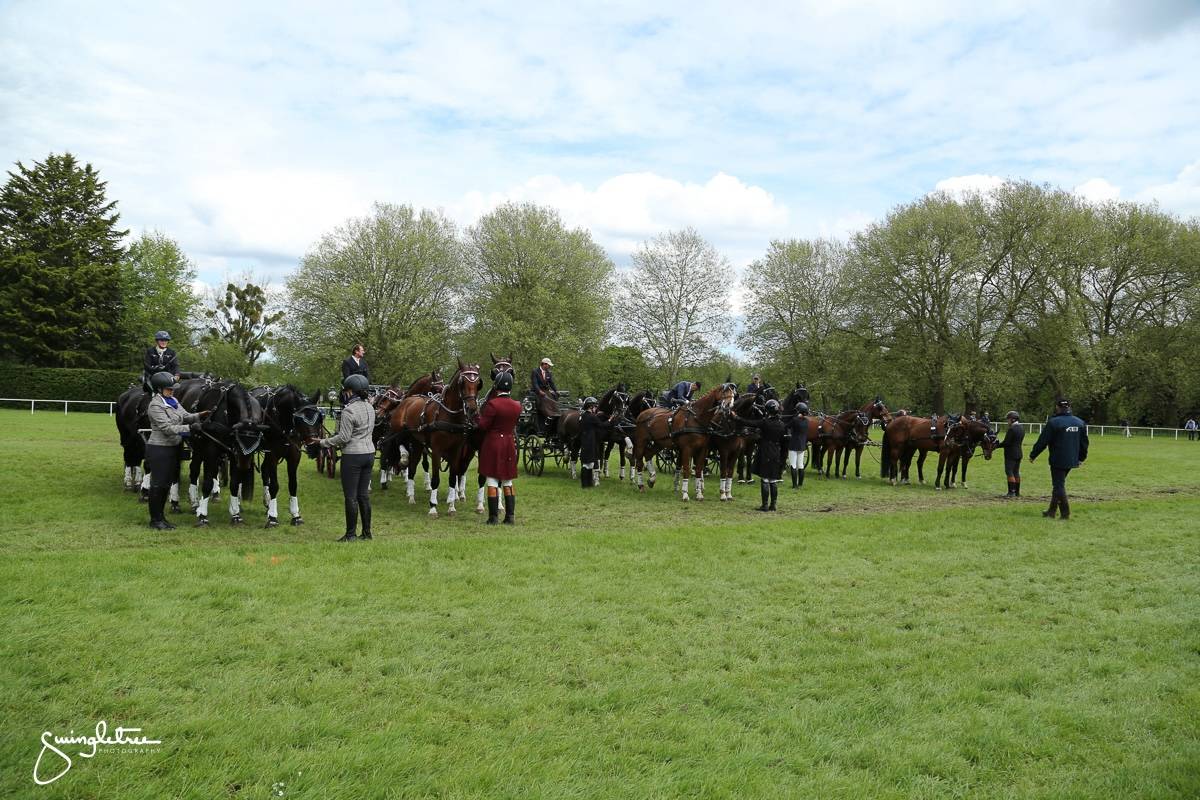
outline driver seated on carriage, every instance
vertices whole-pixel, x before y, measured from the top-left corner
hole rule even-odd
[[[180,378],[180,373],[177,355],[175,351],[168,346],[172,336],[166,331],[161,329],[155,333],[155,345],[146,349],[144,356],[144,368],[142,376],[143,391],[148,394],[154,394],[154,389],[151,384],[151,376],[161,372],[170,373],[177,382]]]
[[[694,393],[700,389],[701,385],[699,381],[692,381],[684,380],[679,382],[663,396],[663,404],[669,408],[674,408],[689,402],[693,399]]]
[[[554,365],[548,357],[542,359],[538,367],[531,372],[529,396],[533,401],[535,422],[538,435],[545,436],[550,429],[547,424],[549,420],[559,417],[559,409],[556,401],[559,396],[559,391],[556,386],[551,371]]]

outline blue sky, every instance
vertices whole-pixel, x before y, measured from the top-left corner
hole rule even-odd
[[[983,187],[1001,178],[1029,178],[1102,199],[1154,200],[1182,217],[1200,214],[1200,2],[1185,0],[1022,2],[412,4],[356,2],[347,10],[325,3],[99,3],[0,1],[0,160],[9,165],[67,149],[98,166],[131,229],[156,228],[180,241],[210,283],[249,269],[277,285],[319,235],[379,200],[439,208],[463,226],[506,198],[554,204],[569,223],[588,227],[620,265],[638,243],[664,230],[692,224],[740,266],[762,253],[771,237],[845,236],[893,207],[940,187]]]

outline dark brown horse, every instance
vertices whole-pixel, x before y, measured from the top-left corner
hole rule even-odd
[[[966,476],[966,466],[971,457],[976,446],[982,445],[985,460],[990,460],[998,442],[988,422],[964,417],[948,431],[938,452],[939,456],[935,488],[954,488],[956,474],[960,463],[962,467],[961,486],[967,489]],[[923,462],[928,452],[922,451],[918,459],[918,469],[919,477],[923,476]]]
[[[449,474],[447,501],[449,515],[455,514],[463,452],[479,414],[479,399],[482,386],[478,364],[464,364],[459,358],[457,370],[440,395],[406,398],[392,416],[392,430],[405,432],[409,440],[427,450],[431,460],[430,517],[438,516],[438,492],[440,481],[441,463],[445,460]],[[416,459],[410,457],[408,472],[409,482],[415,477]]]
[[[892,485],[910,483],[910,468],[914,454],[918,455],[918,479],[923,484],[923,462],[928,452],[939,452],[939,461],[943,460],[940,452],[946,445],[949,437],[951,449],[958,449],[961,444],[955,440],[962,433],[957,428],[965,423],[972,437],[981,436],[983,428],[990,434],[990,426],[981,421],[943,415],[933,418],[918,417],[905,414],[895,416],[885,429],[881,465],[881,477],[888,479]],[[985,444],[985,459],[994,447],[994,436],[974,439]],[[935,419],[938,434],[935,439],[933,423]]]
[[[866,435],[855,442],[843,444],[839,451],[842,456],[840,467],[840,475],[844,478],[847,472],[850,454],[853,450],[855,457],[855,473],[856,479],[861,479],[861,456],[869,436],[870,422],[880,420],[884,428],[891,421],[892,415],[880,398],[876,397],[874,401],[865,404],[858,410],[868,416],[868,425]],[[835,465],[838,460],[838,453],[834,454]]]
[[[848,467],[848,450],[859,446],[867,440],[870,420],[866,412],[858,409],[849,409],[840,412],[836,415],[823,415],[818,418],[817,423],[818,438],[822,443],[825,456],[824,474],[827,479],[832,475],[845,478],[845,470],[838,472],[838,459],[843,450],[847,451],[846,463]]]
[[[580,420],[582,409],[574,409],[563,412],[559,417],[557,425],[557,435],[567,452],[569,470],[572,480],[576,479],[581,443]],[[604,442],[611,442],[614,432],[623,440],[624,436],[618,431],[618,426],[630,399],[624,383],[619,383],[602,394],[597,401],[598,412],[609,419],[614,425],[605,436]],[[622,450],[622,467],[624,464],[624,455]],[[606,468],[602,474],[607,474]]]
[[[742,463],[757,443],[759,436],[757,429],[739,424],[732,414],[717,426],[710,440],[718,457],[720,484],[720,501],[733,501],[732,487],[735,465],[740,476]],[[768,397],[763,391],[756,394],[742,394],[733,403],[732,410],[737,417],[759,419],[764,416],[763,408]],[[746,475],[750,474],[748,465]]]
[[[619,480],[624,480],[627,462],[631,479],[633,475],[632,465],[633,439],[637,418],[641,413],[654,406],[654,392],[650,390],[642,390],[630,397],[620,419],[610,429],[604,443],[602,459],[602,476],[607,477],[610,457],[614,446],[619,446]]]
[[[404,399],[411,396],[425,396],[441,392],[444,386],[440,371],[435,369],[417,379],[405,389],[393,385],[374,395],[370,401],[375,408],[376,418],[373,439],[380,456],[380,490],[387,490],[391,477],[407,467],[410,457],[421,458],[423,453],[412,454],[391,427],[391,416]],[[430,489],[427,460],[425,460],[426,489]],[[410,489],[410,502],[416,502]]]

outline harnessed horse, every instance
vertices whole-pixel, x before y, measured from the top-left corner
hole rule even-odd
[[[697,500],[703,500],[703,472],[708,453],[710,432],[714,423],[722,421],[729,412],[736,394],[736,385],[728,382],[715,387],[699,400],[685,404],[675,409],[652,408],[638,416],[634,439],[634,470],[639,491],[646,491],[641,474],[648,457],[661,450],[673,447],[678,453],[676,478],[681,481],[683,502],[689,500],[689,472],[694,472],[697,485]],[[651,488],[657,476],[652,458],[649,467]]]
[[[181,404],[196,411],[209,410],[210,414],[202,426],[201,433],[192,437],[193,457],[191,462],[189,495],[197,517],[197,526],[208,525],[207,507],[216,477],[223,463],[228,463],[230,482],[230,499],[229,508],[231,525],[244,523],[239,503],[253,498],[254,454],[262,444],[264,433],[268,428],[263,421],[263,408],[241,384],[231,381],[199,380],[182,381],[176,395]],[[203,485],[196,486],[203,466]]]
[[[303,524],[298,497],[298,466],[305,451],[315,454],[316,443],[321,439],[324,416],[318,405],[322,395],[318,389],[310,399],[294,386],[286,385],[275,389],[265,386],[256,388],[249,393],[263,407],[263,417],[266,428],[261,449],[262,457],[260,471],[263,484],[263,499],[267,515],[266,528],[278,527],[279,461],[287,461],[290,525],[297,526]]]
[[[619,481],[625,478],[626,463],[629,464],[630,477],[633,478],[633,436],[636,426],[636,419],[644,411],[655,406],[654,393],[650,390],[642,390],[630,397],[619,420],[614,423],[604,443],[602,458],[602,476],[608,477],[608,464],[614,445],[622,445],[620,451]]]
[[[752,454],[760,435],[756,429],[738,424],[732,416],[754,419],[760,419],[765,415],[764,408],[766,401],[773,398],[766,392],[741,394],[733,403],[733,415],[725,419],[712,434],[720,466],[720,501],[733,501],[732,488],[734,478],[735,464],[740,476],[743,459],[749,460],[748,451]]]
[[[626,438],[619,430],[617,425],[623,416],[630,399],[624,383],[620,383],[605,392],[597,401],[598,412],[608,418],[612,424],[602,443],[611,444],[614,440],[623,442]],[[570,475],[572,479],[577,478],[577,467],[582,442],[580,424],[582,409],[566,411],[559,416],[557,433],[567,452]],[[607,476],[607,460],[603,459],[605,464],[601,474]],[[623,477],[625,457],[622,450],[621,463]]]
[[[822,440],[824,451],[827,456],[825,467],[825,478],[829,478],[831,473],[840,477],[845,478],[844,470],[839,476],[837,461],[843,449],[847,450],[846,464],[849,460],[848,449],[862,446],[868,438],[870,418],[865,410],[849,409],[840,412],[836,415],[821,415],[817,422],[818,438]]]
[[[998,441],[988,422],[981,420],[963,418],[948,431],[942,445],[938,450],[939,457],[935,488],[943,488],[943,470],[945,470],[944,486],[948,489],[954,488],[957,469],[961,463],[962,470],[961,483],[963,488],[967,488],[966,475],[968,463],[973,454],[974,447],[982,443],[985,460],[990,460],[993,452],[998,445]],[[919,476],[923,475],[923,462],[928,452],[922,451],[918,459],[918,470]]]
[[[855,441],[840,443],[833,455],[835,470],[839,470],[840,477],[845,477],[848,470],[849,461],[851,450],[855,455],[856,479],[861,479],[861,456],[869,435],[870,423],[875,420],[880,420],[884,429],[892,419],[892,415],[878,395],[874,401],[864,404],[858,411],[867,415],[868,423],[866,434]],[[840,460],[839,464],[839,456],[843,456]]]
[[[400,436],[392,430],[391,423],[392,414],[404,399],[411,396],[423,396],[439,393],[444,387],[440,372],[436,369],[420,377],[403,390],[393,385],[375,395],[370,401],[375,409],[376,421],[373,431],[373,440],[380,455],[380,489],[384,491],[388,490],[391,476],[398,472],[393,466],[403,469],[407,466],[409,458],[421,458],[422,453],[410,453],[400,441]],[[422,460],[426,476],[426,489],[430,489],[427,460]]]
[[[441,462],[445,460],[448,467],[450,481],[447,498],[449,515],[455,514],[463,451],[479,414],[478,397],[482,385],[477,364],[464,365],[460,358],[457,370],[439,396],[406,398],[393,416],[393,430],[404,430],[410,439],[428,450],[431,461],[430,516],[437,517]],[[410,487],[415,475],[415,459],[409,458],[408,477]]]

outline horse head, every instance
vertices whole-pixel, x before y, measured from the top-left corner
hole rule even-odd
[[[489,357],[492,362],[492,367],[490,377],[493,384],[500,374],[509,373],[513,373],[512,358],[511,353],[509,356],[498,358],[493,354],[489,352]]]
[[[313,444],[321,438],[324,413],[318,405],[320,398],[320,391],[315,392],[311,397],[307,397],[299,390],[290,385],[284,387],[281,393],[290,409],[292,431],[296,433],[302,444],[306,446]],[[383,396],[394,396],[390,388]]]
[[[479,375],[480,368],[478,364],[464,364],[459,357],[457,370],[451,381],[446,387],[443,394],[448,405],[455,399],[460,401],[467,418],[472,423],[477,419],[479,412],[478,397],[484,383]]]

